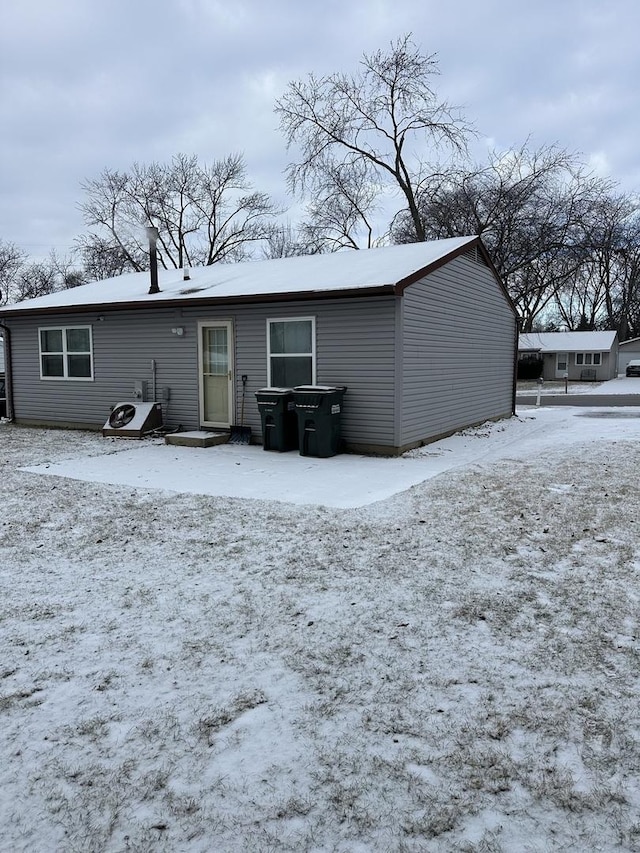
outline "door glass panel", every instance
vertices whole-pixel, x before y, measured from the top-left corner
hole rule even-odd
[[[203,386],[204,422],[227,424],[229,419],[229,363],[228,330],[226,326],[202,328],[203,364]]]

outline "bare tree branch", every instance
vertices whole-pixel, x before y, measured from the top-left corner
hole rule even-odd
[[[430,81],[439,72],[435,56],[421,54],[408,35],[392,43],[388,52],[379,51],[363,58],[359,72],[353,75],[337,73],[322,77],[310,74],[306,81],[293,81],[275,107],[289,148],[298,146],[300,160],[288,165],[287,178],[291,192],[303,194],[317,185],[318,177],[326,165],[358,164],[376,173],[378,186],[388,184],[401,193],[412,218],[418,240],[426,239],[418,203],[417,190],[423,175],[423,163],[419,157],[407,152],[410,147],[423,146],[432,151],[444,148],[459,154],[466,151],[467,141],[472,129],[457,109],[437,98]]]
[[[146,226],[153,225],[158,228],[158,263],[166,268],[213,264],[220,261],[236,261],[248,256],[251,246],[267,239],[275,217],[281,212],[264,193],[254,191],[246,176],[242,155],[231,155],[208,166],[199,164],[197,157],[178,154],[167,164],[135,164],[127,174],[105,170],[98,179],[86,181],[82,186],[87,196],[81,207],[86,223],[92,230],[88,238],[80,238],[79,247],[88,265],[101,270],[115,266],[138,270],[147,267]]]

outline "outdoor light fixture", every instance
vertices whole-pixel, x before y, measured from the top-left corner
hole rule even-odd
[[[183,336],[184,334],[184,327],[179,326],[177,327],[173,327],[171,330],[172,333],[178,336]]]

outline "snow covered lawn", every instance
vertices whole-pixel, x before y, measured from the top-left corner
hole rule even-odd
[[[539,388],[544,395],[566,394],[564,393],[591,395],[591,394],[604,395],[618,394],[623,395],[640,393],[640,378],[636,377],[627,378],[624,374],[620,374],[615,378],[610,380],[597,382],[585,381],[580,382],[572,381],[565,384],[564,380],[545,380],[540,386],[535,380],[521,381],[517,382],[517,394],[522,395],[536,394]]]
[[[150,442],[121,443],[95,434],[26,429],[0,423],[0,839],[0,849],[17,853],[308,851],[467,851],[630,851],[640,849],[640,540],[640,410],[560,409],[522,409],[517,419],[471,430],[393,461],[341,456],[322,462],[239,447],[182,450]],[[256,498],[235,495],[234,471],[246,466],[252,473]]]

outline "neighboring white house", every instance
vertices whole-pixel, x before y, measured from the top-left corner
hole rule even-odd
[[[629,361],[633,360],[640,359],[640,337],[635,337],[637,338],[630,339],[619,344],[618,366],[618,373],[624,374]]]
[[[519,337],[518,353],[520,359],[532,359],[539,358],[543,363],[542,378],[550,380],[567,378],[576,381],[601,381],[615,378],[618,370],[618,340],[616,331],[584,331],[580,332],[558,332],[522,333]]]

